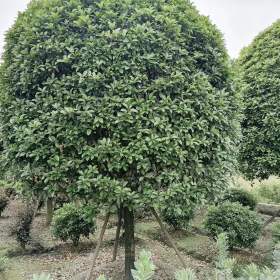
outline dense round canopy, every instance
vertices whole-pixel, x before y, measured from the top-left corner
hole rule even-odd
[[[67,0],[33,0],[26,11],[19,16],[15,24],[7,34],[3,65],[1,71],[1,119],[6,162],[21,179],[35,187],[56,191],[66,190],[72,194],[92,198],[109,203],[124,202],[128,205],[138,205],[152,203],[175,192],[182,193],[192,202],[199,200],[218,189],[223,188],[232,163],[236,130],[236,97],[231,91],[228,59],[221,35],[206,17],[201,16],[189,1],[183,0],[168,1],[164,0]]]
[[[280,88],[280,20],[273,24],[273,25],[257,36],[250,46],[243,50],[238,61],[238,70],[240,74],[241,89],[244,98],[245,112],[244,120],[242,125],[243,135],[243,139],[240,157],[242,165],[242,170],[247,177],[264,179],[271,175],[280,175],[280,100],[279,96]]]

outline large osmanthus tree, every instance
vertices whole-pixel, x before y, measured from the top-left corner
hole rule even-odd
[[[235,142],[238,131],[237,115],[238,99],[232,90],[228,58],[221,35],[206,17],[201,16],[189,1],[183,0],[98,0],[33,0],[26,11],[18,16],[17,21],[7,34],[1,74],[1,130],[7,167],[26,183],[26,187],[55,192],[64,191],[70,194],[104,206],[123,205],[126,243],[126,279],[131,279],[130,271],[134,260],[134,210],[143,206],[151,206],[177,193],[185,206],[194,205],[225,187],[234,162]]]
[[[261,179],[267,178],[271,175],[280,176],[280,109],[279,111],[280,101],[279,95],[280,89],[280,21],[278,21],[258,35],[251,44],[242,51],[236,65],[239,75],[239,85],[244,101],[244,118],[242,124],[243,139],[240,152],[240,159],[242,171],[248,178],[252,179],[256,178]]]

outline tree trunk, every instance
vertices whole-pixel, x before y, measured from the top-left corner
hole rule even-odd
[[[125,280],[133,280],[131,269],[134,269],[135,255],[135,251],[134,230],[134,215],[133,210],[130,210],[126,207],[124,207],[124,222],[125,250]]]
[[[47,198],[47,210],[46,225],[49,226],[51,224],[53,216],[54,210],[54,206],[53,199],[51,198]]]
[[[116,261],[118,250],[119,245],[120,233],[122,225],[122,221],[123,211],[122,205],[118,210],[118,223],[116,231],[116,237],[114,245],[113,256],[112,260],[113,262]]]

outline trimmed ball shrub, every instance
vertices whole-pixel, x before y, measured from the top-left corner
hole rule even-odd
[[[228,242],[230,247],[241,247],[248,248],[253,247],[256,241],[259,237],[261,232],[261,222],[259,218],[256,213],[252,211],[238,203],[225,202],[225,203],[215,207],[210,208],[205,221],[205,227],[213,237],[217,237],[220,233],[225,232],[228,237]]]
[[[52,223],[52,232],[55,237],[65,242],[71,240],[74,246],[78,246],[79,241],[81,236],[89,238],[89,235],[95,232],[96,226],[92,209],[88,207],[76,207],[74,203],[70,203],[63,206],[63,207],[55,211]]]
[[[186,229],[189,225],[190,220],[194,217],[194,212],[197,204],[194,196],[193,196],[188,192],[179,192],[174,190],[169,192],[168,190],[167,195],[160,205],[161,215],[164,221],[175,229]],[[188,196],[188,199],[185,197]]]
[[[251,210],[254,210],[257,204],[257,201],[254,195],[251,193],[243,189],[237,188],[231,188],[233,189],[229,189],[225,194],[222,199],[222,201],[226,201],[234,203],[235,202],[240,203],[242,206],[247,207]]]
[[[188,227],[191,220],[194,216],[194,209],[192,209],[186,208],[186,209],[179,207],[169,206],[171,207],[166,207],[161,211],[161,215],[164,221],[175,229],[185,229]]]
[[[249,46],[242,51],[240,57],[237,62],[237,67],[239,78],[239,87],[244,100],[244,118],[242,124],[242,129],[243,135],[240,153],[241,171],[250,179],[256,178],[265,179],[272,175],[280,176],[280,157],[279,153],[280,147],[279,135],[280,127],[280,116],[279,112],[280,102],[279,94],[280,88],[280,25],[280,19],[271,26],[259,34]]]
[[[2,214],[2,213],[5,209],[7,206],[9,201],[8,197],[2,194],[0,194],[0,218]]]

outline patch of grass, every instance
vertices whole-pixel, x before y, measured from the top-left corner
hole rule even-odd
[[[234,183],[233,183],[235,187],[239,187],[248,190],[246,191],[251,191],[253,195],[254,195],[258,202],[267,203],[271,203],[280,204],[280,178],[275,176],[271,176],[269,179],[261,181],[255,180],[251,181],[247,181],[247,180],[241,177],[237,177],[233,179]]]
[[[216,256],[217,252],[215,242],[211,240],[206,236],[190,234],[189,235],[176,239],[176,243],[177,243],[179,249],[186,252],[188,254],[189,254],[198,259],[210,262],[214,260]]]
[[[154,237],[159,235],[160,233],[160,229],[158,223],[157,223],[153,221],[148,221],[150,222],[144,222],[136,223],[135,227],[135,231],[140,234],[146,235],[150,237]]]
[[[280,181],[279,179],[277,180],[269,181],[265,181],[261,183],[255,188],[254,188],[253,192],[259,202],[271,203],[280,204]]]

